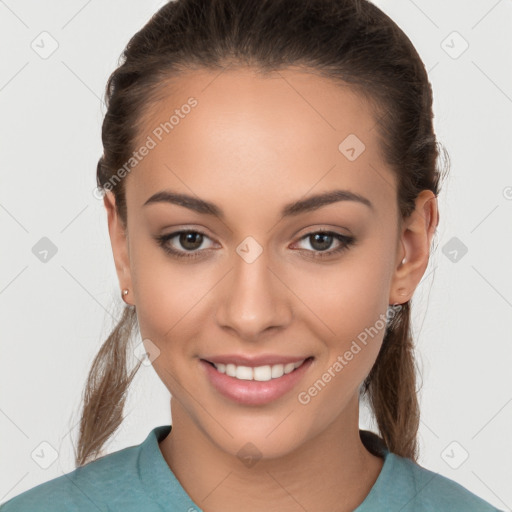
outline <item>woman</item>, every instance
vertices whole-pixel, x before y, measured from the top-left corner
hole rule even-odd
[[[180,0],[166,4],[128,43],[121,66],[110,76],[107,88],[108,109],[103,125],[103,154],[97,167],[97,182],[104,195],[110,237],[125,310],[120,321],[99,352],[87,382],[75,471],[25,492],[2,506],[1,511],[37,510],[322,511],[496,511],[494,507],[456,483],[417,465],[418,407],[409,302],[427,267],[431,242],[439,221],[437,198],[439,191],[438,149],[432,123],[432,92],[425,69],[411,42],[393,21],[368,1],[272,0],[258,2]],[[171,394],[172,425],[154,428],[143,443],[102,457],[99,451],[121,422],[125,394],[138,366],[130,374],[126,368],[129,333],[138,324],[148,359]],[[368,399],[381,435],[358,429],[360,399]]]

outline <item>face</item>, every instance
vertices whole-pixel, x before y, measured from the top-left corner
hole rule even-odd
[[[289,69],[263,78],[250,70],[216,72],[194,71],[164,88],[161,99],[149,108],[136,148],[145,144],[149,149],[125,179],[128,217],[126,237],[114,212],[112,193],[106,198],[113,249],[121,286],[130,290],[126,300],[135,304],[142,337],[153,362],[153,367],[171,393],[173,424],[187,425],[225,451],[234,454],[248,441],[270,458],[288,453],[345,418],[357,418],[359,388],[375,361],[382,342],[388,305],[409,299],[396,295],[396,287],[403,284],[410,294],[426,267],[425,257],[409,272],[401,258],[418,256],[412,236],[400,236],[395,176],[382,159],[377,140],[376,121],[370,107],[355,93],[314,74]],[[308,201],[328,193],[331,200]],[[183,195],[180,204],[170,199]],[[172,125],[164,124],[175,113]]]

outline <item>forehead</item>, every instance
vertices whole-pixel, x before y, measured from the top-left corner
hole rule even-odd
[[[164,189],[190,194],[222,204],[235,206],[235,197],[252,198],[260,204],[279,206],[304,196],[336,188],[343,188],[367,197],[379,208],[384,208],[396,199],[395,175],[386,167],[380,153],[374,112],[369,104],[351,88],[304,70],[288,69],[263,76],[248,68],[222,71],[196,70],[180,75],[160,88],[157,99],[147,108],[135,148],[151,146],[131,172],[127,184],[127,203],[142,205],[149,196]]]

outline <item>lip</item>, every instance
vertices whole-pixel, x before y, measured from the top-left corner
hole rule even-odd
[[[234,361],[245,361],[239,365],[252,366],[247,363],[247,358],[242,358],[235,356],[229,361],[219,356],[207,360],[200,359],[200,365],[205,373],[208,380],[215,390],[223,396],[240,405],[264,405],[280,398],[295,388],[313,362],[314,357],[307,357],[302,365],[291,372],[278,378],[267,381],[242,380],[231,377],[216,370],[210,362],[226,362],[236,364]],[[249,359],[253,366],[261,366],[266,365],[260,361],[270,360],[274,364],[285,364],[288,362],[295,362],[301,359],[294,357],[282,358],[278,361],[285,361],[285,363],[278,362],[274,363],[278,358],[274,355],[272,359],[259,358]]]
[[[259,366],[294,363],[306,359],[311,356],[291,356],[275,355],[269,354],[251,357],[250,356],[233,354],[228,354],[224,355],[220,355],[201,357],[201,359],[217,364],[219,363],[230,364],[234,364],[238,366],[258,367]]]

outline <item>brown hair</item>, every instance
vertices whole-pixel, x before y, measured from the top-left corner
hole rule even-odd
[[[151,102],[156,100],[164,82],[179,76],[180,71],[196,69],[224,70],[228,67],[247,66],[262,72],[277,70],[296,65],[323,75],[342,85],[348,85],[367,99],[374,108],[377,130],[384,157],[398,177],[399,223],[414,210],[414,202],[421,190],[428,189],[438,196],[440,175],[436,164],[439,152],[433,128],[432,91],[424,65],[410,40],[388,16],[367,0],[177,0],[165,4],[129,42],[122,56],[122,63],[109,77],[106,89],[107,110],[102,127],[103,154],[97,165],[97,186],[104,190],[110,189],[114,175],[129,160],[141,131],[143,116]],[[407,301],[389,323],[376,361],[360,390],[372,409],[383,441],[391,452],[414,460],[418,458],[417,435],[419,419],[414,351],[410,326],[410,307]],[[127,341],[136,322],[135,308],[127,305],[121,319],[96,356],[85,386],[76,464],[82,465],[97,457],[102,446],[121,424],[125,396],[137,368],[127,374]],[[118,213],[125,226],[127,221],[124,180],[120,180],[113,188]]]

